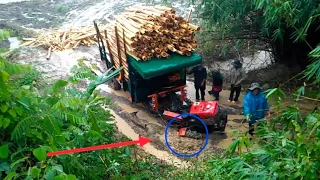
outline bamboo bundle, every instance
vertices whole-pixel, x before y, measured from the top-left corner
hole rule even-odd
[[[54,29],[50,31],[46,31],[42,33],[36,38],[25,38],[22,40],[27,41],[20,45],[23,46],[34,46],[32,47],[42,46],[48,49],[48,53],[50,52],[66,50],[67,49],[71,49],[75,48],[80,45],[90,46],[94,44],[96,44],[96,33],[94,28],[92,27],[83,27],[81,28],[68,29],[62,30]],[[106,28],[105,26],[104,29]]]
[[[197,42],[194,38],[195,32],[200,30],[200,27],[192,24],[180,16],[175,14],[175,10],[173,8],[157,6],[140,6],[136,5],[129,8],[121,14],[115,17],[114,21],[108,20],[111,24],[99,28],[104,44],[108,46],[108,50],[117,65],[122,66],[126,63],[126,55],[129,54],[137,60],[149,61],[152,57],[163,58],[163,57],[170,58],[170,52],[178,53],[184,55],[190,56],[197,46]],[[84,45],[89,46],[97,43],[96,34],[94,27],[84,28],[64,30],[54,30],[45,32],[36,38],[34,39],[29,38],[20,46],[43,46],[49,49],[48,56],[52,52],[75,48],[80,45]],[[124,67],[125,75],[128,69]]]
[[[111,22],[112,29],[106,39],[115,51],[117,42],[118,41],[124,42],[123,48],[127,49],[126,53],[132,56],[137,60],[149,61],[153,56],[159,58],[166,57],[170,57],[170,51],[184,55],[190,56],[192,51],[194,51],[197,46],[197,41],[194,40],[194,36],[195,32],[200,30],[200,27],[192,24],[180,16],[176,15],[173,8],[154,6],[155,7],[135,5],[129,8],[127,8],[125,12],[115,17],[115,21]],[[121,39],[116,39],[114,30],[116,26],[118,33],[125,35]],[[113,50],[111,53],[115,53]]]

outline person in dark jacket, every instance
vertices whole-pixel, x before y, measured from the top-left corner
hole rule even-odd
[[[223,76],[220,71],[220,69],[217,70],[212,72],[212,76],[213,80],[212,85],[212,90],[207,92],[210,93],[208,94],[214,95],[216,101],[219,101],[219,95],[222,90],[223,80]]]
[[[194,74],[194,84],[196,92],[196,100],[198,101],[200,100],[199,91],[200,89],[201,96],[201,100],[205,101],[205,91],[206,87],[207,71],[205,67],[201,64],[191,69],[192,70],[186,73],[189,74]]]

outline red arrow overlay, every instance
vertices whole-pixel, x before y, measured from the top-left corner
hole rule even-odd
[[[81,152],[97,150],[109,148],[119,147],[123,146],[127,146],[137,144],[141,145],[139,146],[141,147],[150,142],[151,142],[151,140],[147,138],[140,136],[139,135],[139,140],[124,142],[122,142],[111,144],[96,146],[87,147],[83,148],[79,148],[70,150],[65,150],[54,152],[49,152],[48,151],[47,156],[54,156],[66,154],[77,153]]]

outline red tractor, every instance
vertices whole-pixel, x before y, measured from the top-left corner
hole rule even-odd
[[[209,132],[216,131],[221,132],[219,133],[224,133],[227,122],[227,114],[226,110],[221,109],[217,101],[204,101],[200,102],[194,102],[190,104],[192,105],[184,108],[188,112],[184,111],[179,112],[184,114],[186,113],[191,114],[200,118],[204,121],[207,126]],[[206,132],[204,126],[198,119],[191,116],[185,117],[179,116],[174,123],[178,124],[178,136],[185,136],[195,138],[197,139],[202,138],[202,134]],[[179,115],[178,113],[165,110],[162,115],[165,119],[171,119]]]

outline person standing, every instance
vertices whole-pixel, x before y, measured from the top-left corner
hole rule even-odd
[[[223,75],[221,73],[219,67],[217,70],[212,72],[212,79],[213,77],[212,86],[212,90],[207,92],[210,93],[208,94],[214,95],[215,99],[215,101],[219,101],[219,95],[222,90],[223,80]]]
[[[205,92],[206,86],[207,72],[206,68],[201,64],[191,69],[192,70],[186,73],[189,74],[194,74],[194,85],[196,93],[196,101],[199,101],[200,99],[199,91],[200,89],[201,99],[203,102],[205,99]]]
[[[232,63],[233,66],[230,73],[230,79],[231,87],[230,94],[228,102],[232,102],[234,103],[238,102],[238,99],[240,95],[241,89],[241,85],[242,81],[246,78],[246,73],[243,67],[242,68],[242,63],[238,60],[237,60]],[[234,95],[235,92],[235,97]]]
[[[249,125],[249,133],[252,137],[253,135],[254,129],[254,125],[258,119],[263,119],[266,115],[270,116],[269,107],[267,100],[265,96],[261,91],[262,89],[259,84],[255,82],[256,83],[252,83],[250,87],[248,88],[249,92],[245,95],[243,103],[244,113],[244,115]]]

